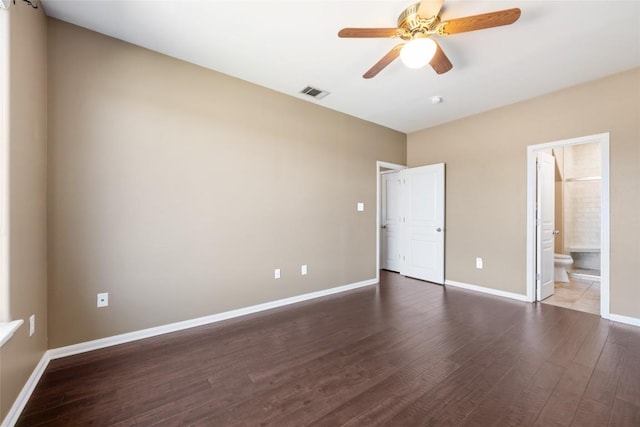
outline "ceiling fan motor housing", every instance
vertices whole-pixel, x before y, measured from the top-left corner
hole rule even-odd
[[[432,34],[434,29],[441,22],[438,15],[431,17],[422,17],[418,15],[418,10],[421,3],[417,3],[406,8],[399,16],[397,22],[398,28],[406,30],[408,37],[401,37],[404,39],[410,39],[419,34],[423,36],[428,36]]]

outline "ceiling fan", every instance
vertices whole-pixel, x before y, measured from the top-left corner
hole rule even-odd
[[[393,61],[400,56],[404,64],[411,68],[419,68],[430,64],[437,74],[442,74],[452,69],[452,64],[437,42],[432,36],[443,36],[512,24],[520,17],[521,11],[517,8],[504,10],[449,20],[442,20],[440,14],[444,0],[423,0],[404,10],[398,18],[398,28],[344,28],[337,33],[340,38],[398,38],[404,41],[395,46],[363,75],[364,78],[372,78]]]

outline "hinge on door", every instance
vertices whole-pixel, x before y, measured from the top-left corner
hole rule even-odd
[[[541,280],[541,275],[542,274],[538,273],[536,275],[536,280]]]
[[[538,160],[536,163],[536,166],[537,170],[540,170],[541,166],[541,164]]]

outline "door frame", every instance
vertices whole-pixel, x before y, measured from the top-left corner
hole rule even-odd
[[[407,166],[381,161],[376,161],[376,281],[380,282],[380,247],[381,213],[381,177],[384,172],[383,169],[398,171],[405,169],[407,169]]]
[[[537,151],[595,142],[600,143],[601,159],[601,230],[601,273],[600,316],[609,320],[610,314],[610,194],[609,188],[610,176],[610,157],[609,153],[610,133],[606,132],[592,135],[527,146],[527,279],[527,301],[534,302],[536,298],[535,292],[536,280],[536,262],[535,258],[536,248],[536,161]]]

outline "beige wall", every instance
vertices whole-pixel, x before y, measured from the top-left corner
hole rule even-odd
[[[404,163],[406,159],[406,135],[299,100],[55,20],[49,20],[49,291],[49,345],[53,348],[376,278],[375,240],[376,160]],[[110,292],[110,307],[96,309],[96,293]],[[273,269],[282,268],[282,280],[273,280]],[[365,202],[366,212],[356,213],[356,202]],[[309,275],[300,277],[300,265],[308,264]]]
[[[446,279],[522,294],[526,292],[526,146],[605,132],[610,132],[611,270],[610,279],[611,313],[640,318],[640,287],[638,283],[637,265],[640,261],[640,146],[640,68],[531,100],[502,108],[408,135],[407,158],[409,167],[441,162],[447,163],[446,248]],[[484,270],[475,269],[475,257],[484,257]]]
[[[9,257],[9,286],[11,319],[25,319],[25,324],[18,329],[15,334],[0,350],[0,395],[0,419],[4,418],[46,349],[47,325],[47,312],[46,203],[46,95],[47,89],[46,66],[46,19],[41,8],[35,9],[22,2],[15,2],[5,13],[9,13],[9,86]],[[36,315],[36,332],[29,338],[28,318],[32,314]]]

